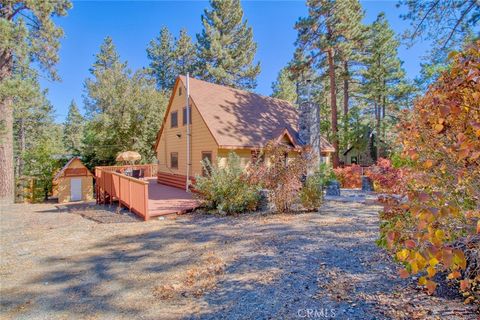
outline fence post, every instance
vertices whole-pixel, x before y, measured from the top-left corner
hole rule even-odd
[[[129,210],[131,213],[131,183],[130,179],[126,180],[128,181],[128,204]]]
[[[144,219],[146,222],[149,218],[149,214],[148,199],[148,188],[149,184],[147,183],[145,184],[144,185],[144,206],[145,214]]]

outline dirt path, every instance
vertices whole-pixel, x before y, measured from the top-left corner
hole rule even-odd
[[[395,273],[395,267],[374,243],[378,232],[377,207],[353,203],[328,202],[319,213],[293,215],[220,217],[197,215],[184,215],[175,220],[158,220],[145,223],[132,219],[102,220],[97,216],[109,216],[108,212],[96,209],[72,213],[59,210],[50,205],[2,207],[0,228],[1,258],[0,270],[1,298],[0,318],[12,319],[292,319],[478,319],[476,315],[459,300],[428,296],[417,290],[411,281],[399,280]],[[98,221],[119,222],[115,223],[98,223]]]

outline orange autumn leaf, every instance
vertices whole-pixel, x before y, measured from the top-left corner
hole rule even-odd
[[[409,276],[409,272],[405,269],[400,269],[399,272],[399,276],[403,279],[407,278]]]
[[[427,289],[429,294],[432,295],[435,291],[437,286],[437,282],[436,284],[435,282],[431,280],[427,280],[425,285]]]

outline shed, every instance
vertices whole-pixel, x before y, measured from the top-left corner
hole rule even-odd
[[[53,180],[53,195],[58,197],[58,202],[61,203],[76,201],[88,201],[93,200],[93,175],[77,156],[69,160],[61,170],[57,172]]]

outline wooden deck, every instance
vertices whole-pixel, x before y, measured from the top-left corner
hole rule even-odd
[[[199,206],[199,201],[195,199],[192,193],[188,193],[184,190],[177,188],[157,183],[157,178],[145,178],[149,182],[148,191],[148,202],[149,216],[153,217],[171,214],[180,214],[191,211]]]
[[[199,206],[200,202],[194,198],[193,194],[182,189],[158,183],[156,175],[156,165],[140,165],[136,166],[95,167],[96,191],[96,200],[98,204],[107,204],[118,203],[118,205],[126,208],[133,212],[143,219],[147,220],[154,217],[172,214],[180,214],[191,211]],[[122,170],[135,167],[140,168],[151,176],[139,179],[125,175]]]

